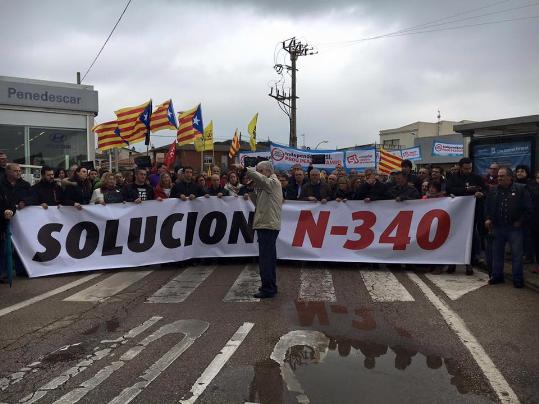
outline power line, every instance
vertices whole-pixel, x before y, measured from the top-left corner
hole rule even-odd
[[[404,36],[408,34],[430,32],[434,32],[437,30],[423,30],[427,28],[461,22],[466,20],[513,11],[519,9],[536,6],[539,2],[518,6],[506,9],[468,17],[451,21],[441,22],[442,21],[450,19],[484,9],[493,7],[509,1],[511,0],[503,0],[498,2],[488,5],[468,10],[454,14],[453,15],[441,18],[396,31],[388,33],[354,40],[338,41],[320,44],[323,45],[331,45],[340,44],[349,45],[362,42],[396,36]],[[487,25],[493,23],[507,22],[513,20],[508,19],[506,20],[498,20],[486,23],[479,23],[476,25]],[[448,28],[451,29],[474,26],[475,24]],[[439,29],[443,31],[447,29]],[[518,20],[519,18],[514,19]]]
[[[127,10],[132,0],[128,0],[128,1],[125,7],[113,28],[99,51],[91,64],[84,75],[81,80],[81,84],[82,83],[89,72],[94,65],[106,45],[120,22],[123,16]]]

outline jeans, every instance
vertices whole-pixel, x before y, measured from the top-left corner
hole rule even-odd
[[[261,292],[272,295],[277,293],[276,274],[276,263],[277,259],[276,248],[276,242],[279,232],[278,230],[260,229],[256,229],[258,237],[259,251],[259,267],[262,286],[261,288]]]
[[[511,248],[513,281],[515,283],[523,283],[523,235],[522,228],[509,225],[500,225],[493,228],[492,255],[492,271],[491,278],[495,280],[502,280],[504,277],[504,267],[505,245],[508,242]]]
[[[5,253],[5,238],[3,233],[0,233],[0,278],[7,276],[7,257]]]

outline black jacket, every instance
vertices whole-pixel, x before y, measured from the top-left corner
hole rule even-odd
[[[63,192],[60,186],[55,182],[45,182],[43,180],[33,185],[30,189],[29,205],[40,205],[44,203],[50,206],[55,206],[59,205],[63,203]]]
[[[302,198],[301,191],[302,185],[298,185],[294,180],[294,182],[290,181],[284,192],[285,196],[284,196],[286,200],[298,200]]]
[[[481,192],[485,193],[487,189],[483,180],[480,176],[473,173],[467,176],[463,176],[460,172],[459,174],[452,175],[447,178],[446,186],[446,190],[447,194],[452,194],[456,196],[464,196],[473,195],[477,192]],[[476,187],[476,189],[467,189],[467,187]]]
[[[538,233],[539,231],[539,184],[535,181],[528,183],[527,188],[529,193],[531,197],[533,208],[533,219],[535,228]]]
[[[376,181],[372,185],[366,182],[360,185],[353,198],[353,199],[358,200],[363,200],[367,198],[373,201],[378,200],[382,200],[386,199],[386,195],[388,186],[386,184]]]
[[[12,199],[7,195],[4,188],[0,186],[0,242],[3,242],[3,234],[7,226],[8,221],[4,218],[4,214],[5,210],[12,210],[15,214],[16,206]]]
[[[67,185],[64,191],[63,204],[68,206],[72,206],[76,203],[83,205],[89,204],[92,194],[92,187],[90,182],[82,182],[78,181],[75,185]]]
[[[124,200],[127,202],[133,202],[141,197],[141,200],[154,200],[154,190],[150,185],[146,184],[142,185],[138,185],[134,183],[131,183],[124,186],[122,192],[124,196]]]
[[[506,191],[498,186],[495,187],[488,193],[485,204],[485,220],[491,220],[494,225],[513,225],[517,222],[523,223],[527,223],[532,219],[533,213],[533,206],[531,198],[527,188],[520,184],[513,183]],[[507,209],[507,216],[503,218],[502,213],[502,202],[506,199]]]
[[[220,186],[218,189],[216,189],[210,186],[206,191],[206,195],[207,194],[211,196],[216,196],[220,193],[224,196],[229,196],[229,191]]]
[[[199,185],[194,182],[186,182],[182,181],[173,185],[170,194],[170,198],[179,198],[182,194],[189,198],[189,195],[195,195],[196,197],[200,197],[204,195],[204,191]]]
[[[30,196],[30,189],[31,187],[29,183],[21,178],[13,185],[6,179],[2,182],[0,184],[9,199],[16,205],[21,201],[27,204],[29,200]]]
[[[396,199],[398,198],[402,200],[419,199],[420,195],[415,186],[408,184],[402,187],[398,185],[394,185],[388,188],[386,194],[386,199]]]
[[[302,185],[300,197],[301,200],[307,200],[308,197],[316,197],[317,200],[323,200],[321,199],[331,200],[333,195],[331,188],[327,183],[321,182],[319,184],[319,196],[316,191],[317,186],[312,184],[313,183],[309,182],[303,185]]]

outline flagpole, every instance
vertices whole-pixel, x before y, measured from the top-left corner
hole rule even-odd
[[[112,149],[110,149],[108,150],[109,158],[109,171],[113,172],[112,171]]]
[[[204,165],[203,157],[204,153],[204,149],[202,149],[201,154],[201,168],[200,173],[202,174],[204,170],[203,164]]]

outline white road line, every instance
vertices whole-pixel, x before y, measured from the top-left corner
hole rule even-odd
[[[477,339],[472,334],[458,314],[451,310],[416,274],[408,272],[408,277],[416,284],[431,303],[435,306],[451,329],[453,330],[463,344],[469,351],[491,385],[500,402],[505,403],[519,403],[519,399],[499,370],[497,368]]]
[[[300,276],[300,289],[298,299],[298,301],[319,301],[336,302],[336,295],[333,283],[333,279],[329,270],[302,268]]]
[[[0,317],[1,317],[15,311],[28,306],[32,304],[43,300],[66,291],[70,289],[78,286],[84,283],[101,275],[101,273],[98,273],[85,276],[84,277],[55,289],[45,293],[16,304],[5,308],[0,310]]]
[[[431,274],[426,274],[426,277],[445,293],[451,300],[456,300],[464,295],[487,285],[488,278],[487,274],[476,270],[473,275],[469,276],[464,274],[441,274],[437,275]]]
[[[360,273],[366,287],[374,303],[375,302],[385,302],[408,301],[414,301],[414,299],[404,286],[401,284],[393,273],[389,271],[372,271],[362,270]]]
[[[178,320],[178,321],[162,326],[155,332],[148,336],[133,348],[131,348],[120,357],[118,361],[113,362],[99,371],[91,378],[83,382],[56,401],[55,404],[73,404],[79,401],[111,376],[114,372],[123,367],[125,363],[133,359],[139,354],[151,343],[157,341],[165,335],[177,333],[182,333],[191,338],[197,339],[198,333],[202,333],[210,326],[207,322],[196,320]]]
[[[257,293],[260,286],[260,278],[258,268],[255,264],[247,264],[227,293],[223,300],[225,302],[257,302],[261,300],[252,296]]]
[[[121,344],[125,344],[128,340],[136,337],[148,329],[163,318],[159,316],[154,316],[149,319],[138,326],[132,329],[121,337],[116,340],[105,340],[101,341],[101,344],[108,344],[113,343],[113,345],[107,348],[101,347],[100,346],[96,347],[93,353],[78,363],[74,366],[63,372],[58,376],[39,388],[33,393],[19,401],[26,404],[37,402],[49,392],[54,390],[60,387],[72,378],[85,370],[95,362],[108,356]]]
[[[237,349],[249,333],[253,327],[254,323],[245,322],[228,341],[221,351],[212,361],[193,385],[191,389],[189,398],[180,400],[180,404],[191,404],[196,401],[215,377],[220,371]]]
[[[216,265],[207,267],[199,266],[186,268],[183,272],[171,280],[147,299],[147,303],[177,303],[184,302],[194,290],[204,282],[210,274],[218,267]]]
[[[144,271],[138,270],[136,271],[122,271],[110,276],[102,281],[75,294],[64,299],[64,301],[93,302],[102,302],[148,275],[153,271]]]
[[[199,320],[180,320],[168,325],[176,331],[185,334],[184,338],[147,369],[139,377],[140,381],[125,389],[116,397],[111,400],[108,404],[127,404],[133,400],[147,387],[156,379],[179,357],[208,329],[209,323]]]

